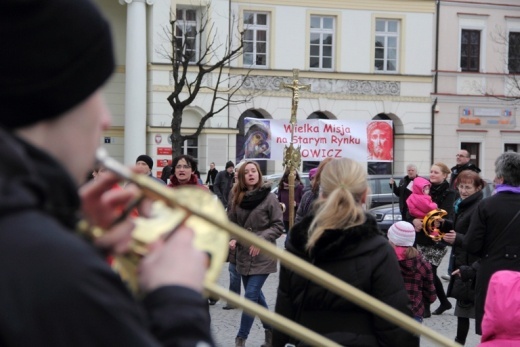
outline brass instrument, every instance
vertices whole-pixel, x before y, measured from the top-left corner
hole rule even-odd
[[[211,261],[204,284],[205,296],[219,297],[268,323],[278,330],[314,346],[339,347],[340,345],[298,324],[232,292],[216,285],[216,280],[227,255],[229,234],[243,244],[255,245],[264,253],[276,258],[286,267],[383,318],[415,334],[423,335],[443,346],[459,346],[458,344],[421,324],[406,315],[322,270],[260,238],[235,224],[229,222],[222,206],[219,201],[213,198],[212,194],[195,186],[170,189],[144,175],[137,174],[108,156],[104,150],[99,150],[96,157],[106,168],[140,187],[144,195],[158,201],[154,204],[152,221],[139,217],[137,223],[137,229],[134,233],[134,251],[120,263],[127,273],[134,276],[134,284],[136,276],[135,269],[140,258],[146,254],[145,244],[167,235],[183,223],[195,231],[195,247],[209,253]]]
[[[447,215],[446,211],[442,209],[436,209],[431,211],[424,217],[423,222],[423,229],[424,233],[434,241],[438,242],[444,237],[445,233],[439,228],[439,224],[443,221],[443,217]]]
[[[285,203],[281,202],[279,204],[283,214],[284,212],[285,214],[286,208],[286,207]]]

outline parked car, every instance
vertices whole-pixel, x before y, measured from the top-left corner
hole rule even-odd
[[[398,197],[394,195],[388,181],[393,176],[389,175],[368,175],[368,181],[371,192],[369,196],[371,202],[370,206],[371,208],[391,203],[398,203]],[[279,182],[283,175],[284,174],[275,174],[264,176],[264,180],[272,182],[272,192],[276,193]],[[305,187],[311,184],[308,177],[308,173],[301,173],[300,177]],[[394,179],[398,182],[403,176],[395,176]]]
[[[394,202],[393,204],[388,204],[373,208],[368,211],[375,217],[380,230],[385,234],[386,234],[390,226],[394,223],[402,219],[400,210],[398,202]],[[484,198],[492,195],[494,189],[494,185],[492,181],[485,179],[486,185],[483,190]]]
[[[368,175],[368,182],[370,187],[371,193],[369,196],[371,202],[370,207],[372,208],[383,205],[394,203],[398,203],[398,197],[394,195],[392,189],[389,184],[390,177],[394,177],[397,185],[403,176],[381,175]]]

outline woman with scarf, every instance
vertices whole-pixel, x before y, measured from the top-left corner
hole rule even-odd
[[[232,189],[231,200],[228,210],[228,216],[231,221],[248,230],[263,239],[274,244],[277,238],[281,236],[284,228],[280,206],[276,196],[272,193],[270,183],[263,184],[263,178],[258,164],[253,161],[247,161],[238,168],[237,181]],[[230,249],[236,249],[236,270],[241,276],[245,291],[245,298],[268,308],[265,298],[262,292],[262,287],[269,274],[277,272],[277,260],[261,253],[259,249],[253,245],[242,244],[233,238],[230,242]],[[235,342],[237,347],[244,347],[255,317],[242,312],[240,327]],[[272,329],[268,324],[262,323],[265,330],[265,343],[261,346],[271,347],[272,339]]]
[[[441,281],[437,274],[437,269],[446,253],[447,253],[447,244],[441,241],[437,242],[428,237],[422,230],[422,219],[414,219],[408,213],[408,220],[412,221],[418,233],[416,240],[417,248],[422,254],[424,259],[428,261],[432,266],[432,270],[434,275],[434,281],[437,297],[440,301],[440,305],[435,311],[430,313],[430,309],[429,304],[425,303],[425,309],[424,318],[428,318],[431,314],[438,315],[442,314],[443,312],[452,308],[451,304],[448,300]],[[456,196],[456,192],[450,189],[447,179],[451,171],[444,163],[436,163],[431,166],[429,178],[431,185],[429,193],[433,202],[437,204],[438,208],[445,210],[447,214],[445,218],[451,220],[453,219],[453,206]]]
[[[189,155],[179,155],[173,159],[172,164],[173,171],[170,177],[170,183],[167,185],[170,187],[177,187],[185,185],[194,185],[202,187],[208,189],[200,181],[196,174],[197,170],[197,162],[194,158]]]
[[[452,252],[454,259],[453,274],[450,279],[450,283],[448,287],[448,296],[457,298],[454,315],[457,317],[457,334],[454,340],[463,346],[465,344],[469,329],[470,322],[470,318],[475,319],[474,299],[474,288],[464,276],[463,268],[470,267],[478,258],[469,254],[461,247],[469,228],[471,217],[483,197],[482,190],[485,184],[484,180],[476,172],[469,170],[461,171],[457,177],[454,186],[458,189],[460,197],[455,201],[454,208],[454,213],[453,230],[445,234],[443,240],[452,245]],[[461,281],[468,282],[468,288],[473,289],[465,292],[465,297],[457,295],[452,288]]]
[[[499,156],[495,162],[495,181],[496,187],[494,195],[481,201],[471,218],[470,226],[462,245],[467,252],[481,258],[475,285],[475,310],[476,322],[475,326],[477,334],[482,334],[481,327],[486,295],[491,275],[500,270],[509,270],[520,271],[520,212],[520,153],[506,152]]]
[[[400,271],[396,254],[386,239],[381,235],[374,217],[365,211],[363,206],[369,193],[366,168],[360,164],[349,159],[332,159],[323,169],[320,181],[320,192],[314,211],[291,229],[287,250],[332,275],[411,317],[412,315],[403,278]],[[383,346],[392,347],[402,346],[413,347],[419,345],[419,339],[412,334],[358,306],[351,301],[336,294],[282,266],[280,272],[280,278],[275,311],[280,314],[344,346],[354,347],[358,346],[369,347]],[[292,340],[285,334],[276,329],[272,346],[281,347],[290,342],[297,346],[302,346],[301,342]]]

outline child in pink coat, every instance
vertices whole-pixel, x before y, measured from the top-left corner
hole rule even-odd
[[[437,204],[433,202],[431,197],[429,194],[431,185],[429,181],[421,177],[416,177],[413,182],[412,193],[406,201],[409,212],[412,217],[417,218],[424,218],[429,212],[438,208]]]
[[[477,347],[509,347],[520,346],[520,272],[503,270],[493,274],[490,280],[485,303],[485,311],[482,323],[482,336],[481,343]]]

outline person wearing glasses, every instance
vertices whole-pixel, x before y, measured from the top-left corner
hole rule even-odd
[[[450,189],[454,190],[456,194],[456,198],[460,197],[456,181],[458,176],[461,172],[465,170],[469,170],[473,171],[478,174],[481,172],[480,168],[470,162],[471,158],[471,155],[469,151],[465,149],[461,149],[456,155],[456,165],[451,168],[450,185]],[[453,247],[450,253],[449,263],[447,271],[447,274],[442,275],[441,278],[444,280],[449,281],[451,277],[451,273],[453,272],[454,258]]]
[[[173,159],[172,163],[173,171],[170,177],[170,183],[167,185],[170,187],[177,187],[185,185],[194,185],[202,187],[206,189],[208,188],[201,184],[195,172],[197,169],[197,162],[192,156],[183,154],[178,156]]]
[[[481,172],[480,168],[470,162],[471,158],[471,155],[469,151],[462,148],[456,155],[456,165],[451,168],[450,185],[451,189],[457,190],[456,183],[456,179],[460,172],[466,170],[470,170],[476,172],[477,174]]]

